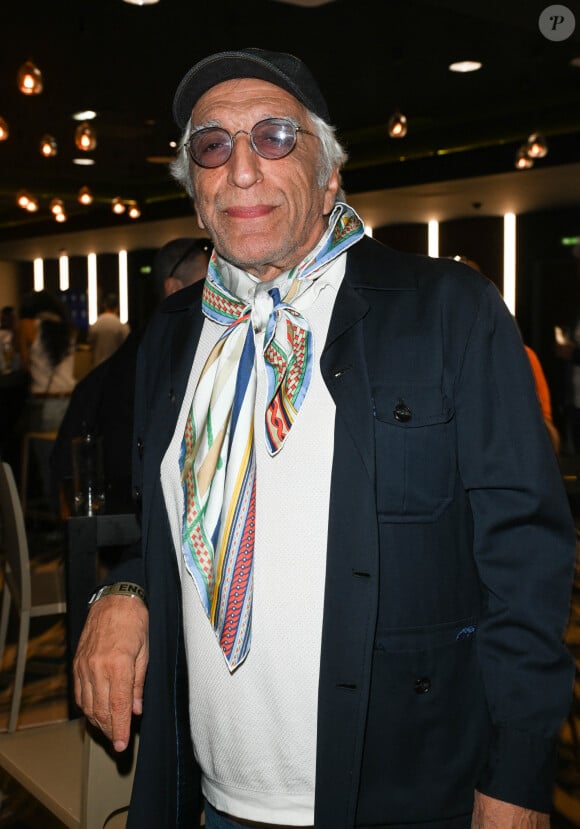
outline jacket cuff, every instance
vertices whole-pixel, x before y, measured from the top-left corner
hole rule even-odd
[[[489,748],[486,762],[480,774],[477,788],[482,794],[538,812],[551,813],[552,807],[553,787],[557,769],[557,738],[548,739],[504,727],[495,729]]]
[[[141,558],[134,557],[122,560],[111,568],[107,573],[106,578],[100,586],[105,585],[109,585],[118,582],[132,582],[144,588],[145,584],[143,569],[143,562]]]

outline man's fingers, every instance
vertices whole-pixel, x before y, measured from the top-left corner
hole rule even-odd
[[[123,597],[107,597],[98,601],[91,609],[77,649],[73,667],[75,696],[77,703],[90,722],[99,728],[113,744],[116,750],[121,751],[127,747],[130,736],[132,714],[142,712],[143,688],[148,658],[148,615],[146,607],[140,600]]]

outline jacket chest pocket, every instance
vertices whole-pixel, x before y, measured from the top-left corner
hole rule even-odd
[[[374,401],[377,503],[379,518],[385,521],[410,522],[425,522],[435,520],[450,502],[453,495],[456,462],[454,412],[449,400],[443,394],[440,387],[395,385],[378,387],[374,391]]]

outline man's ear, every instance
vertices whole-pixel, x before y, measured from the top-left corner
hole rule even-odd
[[[324,196],[324,206],[323,211],[324,215],[330,214],[335,204],[336,198],[340,185],[340,179],[338,169],[335,169],[332,173],[329,179]]]

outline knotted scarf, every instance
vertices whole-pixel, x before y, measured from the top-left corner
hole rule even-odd
[[[296,267],[269,283],[259,283],[253,302],[243,302],[225,287],[215,250],[210,263],[202,299],[203,314],[226,328],[205,363],[195,390],[182,441],[180,461],[184,499],[182,543],[185,561],[231,672],[241,664],[250,650],[256,494],[256,467],[254,437],[256,387],[255,346],[254,332],[264,330],[263,355],[267,377],[265,435],[267,448],[271,457],[281,450],[304,401],[312,374],[312,335],[307,321],[292,304],[309,289],[335,258],[361,238],[365,228],[355,211],[344,203],[337,203],[331,214],[328,228],[316,248]]]

